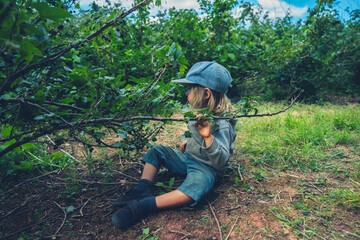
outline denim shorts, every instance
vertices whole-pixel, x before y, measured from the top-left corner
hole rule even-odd
[[[200,200],[208,193],[209,193],[218,177],[216,171],[212,168],[203,163],[196,160],[189,155],[182,151],[174,149],[170,147],[158,145],[150,149],[147,153],[142,160],[153,165],[154,166],[159,169],[162,166],[166,167],[170,172],[181,175],[186,176],[185,180],[177,190],[182,192],[192,198],[195,202],[191,206],[195,205]]]

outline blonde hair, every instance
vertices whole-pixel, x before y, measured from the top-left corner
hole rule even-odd
[[[234,111],[230,101],[227,96],[223,93],[215,91],[210,90],[211,94],[209,99],[204,100],[204,87],[203,87],[199,85],[193,85],[191,86],[190,87],[190,94],[192,94],[193,98],[193,104],[191,104],[192,108],[196,109],[209,108],[211,112],[215,115],[221,115],[227,113],[233,113]]]

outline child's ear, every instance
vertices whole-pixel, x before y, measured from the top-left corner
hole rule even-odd
[[[204,88],[204,99],[207,99],[205,100],[209,99],[212,93],[210,89],[208,88]]]

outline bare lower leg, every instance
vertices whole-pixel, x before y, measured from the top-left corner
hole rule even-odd
[[[154,178],[158,171],[158,170],[154,165],[147,163],[145,163],[145,164],[142,175],[141,179],[146,179],[150,181],[151,182],[153,182]]]
[[[178,190],[174,190],[174,191],[158,196],[155,198],[157,207],[160,209],[164,209],[177,207],[184,206],[188,205],[194,202],[194,200],[192,198]]]
[[[159,209],[163,209],[176,207],[185,206],[190,204],[194,202],[192,198],[178,190],[173,191],[156,197],[156,204]],[[147,163],[146,163],[144,167],[144,168],[141,179],[146,179],[150,181],[151,182],[153,182],[154,178],[158,171],[158,170],[154,165]]]

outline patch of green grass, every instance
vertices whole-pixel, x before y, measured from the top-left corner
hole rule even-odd
[[[347,189],[349,188],[342,189],[338,188],[340,189],[330,191],[329,194],[335,201],[336,204],[348,208],[356,209],[360,209],[360,192],[355,190]]]
[[[322,159],[328,150],[336,146],[345,145],[353,146],[354,151],[359,151],[357,145],[360,137],[360,108],[357,106],[347,106],[325,105],[324,106],[296,104],[286,112],[272,117],[253,118],[247,119],[240,119],[237,127],[238,139],[235,143],[237,150],[255,159],[255,163],[262,164],[266,164],[272,167],[288,168],[294,166],[299,167],[304,171],[320,171],[324,166]],[[286,107],[285,105],[279,104],[267,104],[258,108],[260,113],[273,112]]]
[[[270,188],[267,203],[268,216],[273,216],[284,226],[292,229],[292,233],[304,239],[330,238],[335,239],[347,239],[360,236],[358,215],[360,207],[360,144],[360,105],[350,105],[342,106],[326,104],[321,106],[313,105],[296,104],[290,109],[284,113],[272,117],[252,118],[243,118],[239,120],[237,127],[238,137],[235,143],[235,150],[242,158],[236,158],[233,164],[240,167],[244,180],[244,184],[258,180]],[[275,112],[286,107],[286,105],[269,103],[259,107],[259,113],[266,113]],[[282,177],[293,174],[290,172],[298,172],[297,176],[279,183],[273,182]],[[243,192],[248,191],[251,186],[241,185],[239,179],[235,179],[235,185],[241,187]],[[298,191],[288,194],[283,189],[286,185]],[[343,219],[348,219],[345,225],[349,227],[344,230]]]

